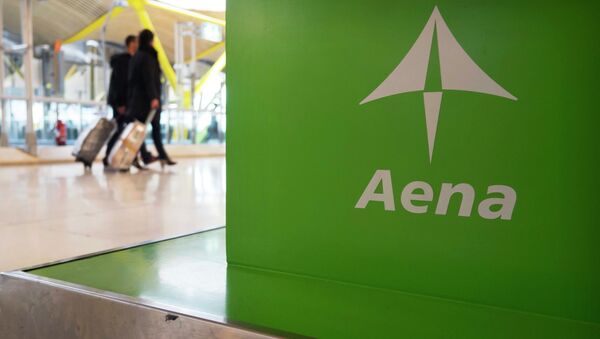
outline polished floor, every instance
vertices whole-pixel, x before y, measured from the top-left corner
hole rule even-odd
[[[96,165],[91,173],[85,173],[79,164],[6,167],[0,167],[0,191],[3,197],[0,206],[0,271],[7,271],[41,264],[137,243],[189,233],[225,224],[225,157],[181,160],[179,164],[164,171],[154,164],[148,172],[114,173],[104,172],[101,165]]]

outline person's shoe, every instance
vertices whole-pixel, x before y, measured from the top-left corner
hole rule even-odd
[[[146,165],[148,165],[159,160],[159,158],[155,156],[152,156],[148,159],[142,159],[143,163]]]
[[[170,160],[172,159],[166,158],[164,159],[160,159],[161,167],[164,168],[166,166],[172,166],[177,164],[177,162]]]
[[[141,171],[142,171],[148,170],[149,169],[141,165],[139,161],[137,160],[139,159],[135,159],[132,164],[134,167]]]

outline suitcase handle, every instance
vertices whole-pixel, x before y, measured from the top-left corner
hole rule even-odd
[[[152,121],[157,111],[156,109],[152,109],[149,113],[147,118],[145,122],[146,125]]]

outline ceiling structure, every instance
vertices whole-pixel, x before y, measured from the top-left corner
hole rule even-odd
[[[33,19],[34,41],[35,45],[46,44],[53,44],[55,40],[64,40],[74,35],[92,22],[108,12],[113,0],[47,0],[45,1],[33,1]],[[156,29],[158,35],[170,60],[174,60],[174,25],[178,22],[201,21],[182,14],[168,11],[147,5],[146,9]],[[129,34],[137,34],[142,28],[140,21],[133,8],[127,7],[120,14],[109,21],[106,35],[107,41],[122,44],[125,37]],[[4,7],[1,11],[4,16],[4,23],[5,29],[12,33],[19,34],[20,28],[19,0],[4,0]],[[201,53],[217,43],[201,40],[197,42],[196,51]],[[192,11],[218,19],[225,20],[225,12]],[[219,48],[205,58],[214,62],[222,54],[223,49]],[[86,39],[100,39],[100,32],[96,31],[90,34]]]

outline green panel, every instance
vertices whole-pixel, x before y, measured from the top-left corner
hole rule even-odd
[[[280,329],[316,338],[453,338],[459,339],[528,338],[600,338],[600,325],[584,323],[501,309],[377,289],[367,288],[353,285],[231,266],[228,270],[228,316],[232,319],[239,319],[252,324]]]
[[[384,290],[234,266],[225,267],[225,230],[218,230],[106,254],[30,271],[34,274],[98,289],[140,298],[164,305],[181,308],[257,328],[266,328],[320,338],[388,338],[393,337],[416,338],[529,338],[557,339],[568,338],[600,338],[600,326],[561,319]]]
[[[596,210],[600,200],[598,129],[600,118],[596,104],[600,70],[599,1],[442,0],[434,1],[377,0],[318,1],[314,0],[229,0],[228,5],[228,192],[227,207],[229,263],[285,272],[600,323],[600,232]],[[461,47],[484,72],[519,100],[444,88],[439,66],[442,50],[432,50],[426,90],[444,90],[433,158],[429,161],[422,91],[391,96],[359,105],[408,54],[436,5]],[[515,189],[517,198],[511,220],[483,219],[477,209],[491,185],[505,185]],[[371,202],[363,209],[354,207],[376,170],[390,170],[396,211],[385,211],[382,202]],[[435,215],[441,183],[467,183],[475,189],[475,203],[470,217],[458,217],[460,195],[452,199],[447,215]],[[434,197],[425,214],[408,213],[400,202],[403,188],[412,181],[425,181],[433,187]]]

